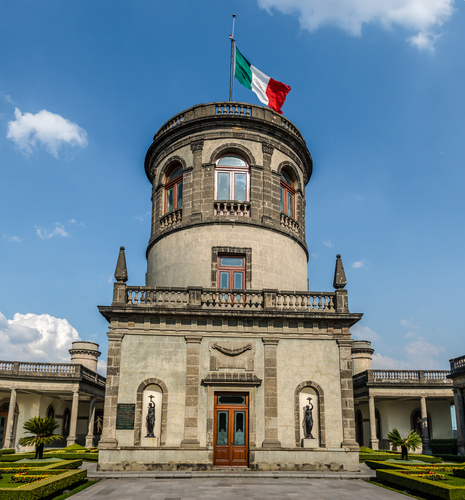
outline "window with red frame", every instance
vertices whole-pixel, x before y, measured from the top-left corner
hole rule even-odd
[[[215,171],[216,182],[215,183],[215,199],[221,201],[231,200],[240,201],[249,201],[249,191],[250,177],[248,164],[241,157],[233,155],[227,155],[222,157],[217,161]]]
[[[217,271],[217,284],[219,289],[233,289],[240,290],[245,289],[245,276],[246,260],[245,256],[230,256],[225,255],[221,256],[218,256]]]
[[[179,165],[174,167],[170,172],[166,179],[165,186],[165,213],[169,213],[182,207],[183,183],[182,166]]]
[[[295,211],[294,207],[295,203],[295,191],[293,183],[288,174],[284,171],[281,172],[280,189],[281,193],[280,200],[280,210],[291,218],[295,218]]]

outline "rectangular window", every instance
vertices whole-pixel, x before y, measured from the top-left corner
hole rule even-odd
[[[174,187],[172,187],[167,191],[166,204],[167,204],[166,208],[166,212],[169,212],[173,210],[173,205],[174,191]]]
[[[243,173],[235,173],[234,176],[235,181],[234,182],[235,186],[235,190],[234,199],[238,201],[246,201],[246,192],[247,194],[246,186],[247,174]]]
[[[246,260],[245,256],[224,256],[219,255],[217,262],[217,285],[219,289],[230,289],[241,290],[245,289],[245,280]]]
[[[181,182],[177,184],[177,208],[183,207],[182,206],[183,186],[183,183]]]
[[[291,193],[287,192],[287,215],[291,217],[293,217],[293,208],[294,204],[293,200],[293,196]]]
[[[230,176],[229,172],[219,172],[218,175],[218,200],[229,200],[230,198],[230,188],[229,184],[230,180]]]

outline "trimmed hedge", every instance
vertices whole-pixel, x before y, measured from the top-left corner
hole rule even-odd
[[[12,482],[17,483],[32,483],[40,480],[47,479],[52,475],[50,474],[38,474],[34,475],[30,474],[24,474],[18,473],[11,477]]]
[[[384,461],[367,461],[364,463],[372,469],[372,470],[376,470],[380,469],[387,470],[391,469],[396,470],[414,469],[421,470],[425,468],[429,468],[431,470],[440,469],[445,467],[448,468],[456,468],[461,470],[465,469],[465,465],[447,465],[442,463],[438,464],[434,464],[428,465],[412,463],[413,464],[400,463]]]
[[[87,470],[72,470],[61,473],[62,474],[21,486],[17,488],[0,488],[0,500],[39,500],[49,496],[82,481],[87,478]]]
[[[6,449],[0,449],[0,455],[7,454],[13,454],[15,453],[15,449],[8,449],[4,448]]]
[[[377,469],[376,472],[377,479],[396,485],[409,490],[417,491],[446,500],[465,500],[465,487],[453,486],[445,484],[440,481],[430,481],[430,480],[417,477],[408,476],[397,471]]]
[[[459,477],[460,478],[465,479],[465,469],[463,468],[456,468],[458,469],[454,469],[453,474],[455,477]]]
[[[80,452],[78,453],[74,452],[64,453],[44,452],[44,458],[60,458],[68,460],[79,459],[90,461],[98,461],[98,453],[84,452]]]
[[[440,457],[445,461],[456,462],[460,463],[465,462],[465,456],[461,455],[461,456],[456,455],[440,454],[439,454],[434,455]]]
[[[432,439],[430,442],[430,446],[432,451],[434,455],[457,455],[457,439]]]
[[[34,452],[27,452],[29,453],[8,454],[4,455],[0,455],[0,462],[11,462],[24,459],[28,459],[36,457]]]
[[[5,470],[12,470],[15,472],[19,469],[23,468],[29,470],[35,468],[43,470],[52,470],[57,469],[62,470],[71,469],[75,469],[79,468],[82,464],[82,460],[62,460],[55,462],[44,462],[40,463],[36,462],[23,462],[3,464],[0,463],[0,472],[8,473]]]
[[[383,454],[379,453],[375,454],[375,453],[366,454],[359,453],[359,460],[362,461],[370,460],[381,461],[396,459],[401,459],[401,454]],[[443,461],[441,457],[436,457],[428,455],[423,455],[410,453],[409,456],[412,459],[418,460],[430,463],[440,463]]]

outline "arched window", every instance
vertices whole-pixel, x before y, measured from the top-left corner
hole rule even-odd
[[[381,440],[381,418],[379,410],[376,409],[375,412],[376,431],[376,436],[378,440]]]
[[[66,408],[63,414],[62,432],[61,434],[65,437],[69,436],[70,428],[70,418],[71,414],[69,408]]]
[[[415,410],[412,414],[411,420],[412,418],[411,426],[412,430],[414,430],[419,434],[422,439],[423,437],[423,426],[420,409]],[[432,433],[431,418],[429,414],[428,413],[427,422],[429,438],[430,439],[432,439]]]
[[[363,433],[363,418],[362,414],[360,410],[357,410],[355,414],[355,422],[356,440],[359,445],[359,446],[363,446],[364,442]]]
[[[281,172],[280,189],[281,192],[280,197],[280,210],[291,218],[295,218],[295,192],[294,185],[289,175],[284,171]]]
[[[171,169],[170,173],[167,175],[165,185],[165,214],[170,212],[182,208],[183,184],[182,165],[177,165]]]
[[[55,418],[55,412],[53,406],[49,406],[48,410],[47,411],[47,417],[50,417]]]
[[[249,201],[249,190],[250,180],[249,167],[245,160],[238,156],[229,154],[220,158],[216,163],[215,176],[215,199],[221,201],[231,200],[238,201]]]

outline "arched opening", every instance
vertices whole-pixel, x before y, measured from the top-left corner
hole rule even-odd
[[[420,436],[423,440],[423,428],[421,415],[421,411],[420,409],[416,409],[412,414],[411,419],[411,429],[416,431]],[[429,439],[432,439],[432,431],[431,418],[429,414],[428,413],[427,419],[427,423],[429,434]]]
[[[50,417],[55,418],[55,411],[52,405],[48,407],[46,415],[48,419]]]
[[[9,407],[9,402],[5,403],[3,403],[0,407],[0,440],[1,446],[3,449],[6,436],[6,429],[8,417]]]
[[[70,419],[71,413],[68,407],[64,411],[63,416],[62,429],[62,433],[63,437],[67,437],[69,436],[70,428]]]
[[[355,414],[355,422],[356,440],[360,447],[364,445],[363,424],[363,418],[362,414],[360,410],[357,410]]]
[[[295,219],[295,189],[294,184],[288,172],[284,170],[281,171],[280,186],[280,208],[281,212],[294,219]]]
[[[311,434],[313,438],[318,440],[318,445],[321,441],[320,436],[319,413],[319,401],[318,394],[314,388],[306,386],[300,392],[299,399],[301,411],[300,411],[302,438],[306,438],[308,433],[307,422],[308,417],[310,417],[312,421],[312,425]]]
[[[246,161],[240,156],[232,154],[226,154],[216,161],[215,176],[215,200],[222,201],[237,201],[242,202],[249,201],[250,179],[249,167]]]
[[[179,209],[182,207],[183,191],[183,170],[181,165],[177,164],[171,168],[166,178],[165,185],[165,214]]]
[[[93,432],[94,436],[101,436],[103,428],[103,410],[96,410],[95,413],[94,426],[94,430]]]
[[[141,444],[160,446],[161,429],[163,392],[160,386],[155,384],[151,384],[146,386],[143,392],[142,407],[142,423]]]
[[[381,422],[381,418],[379,410],[376,409],[375,411],[375,415],[376,433],[376,437],[380,442],[381,438],[382,431]]]

